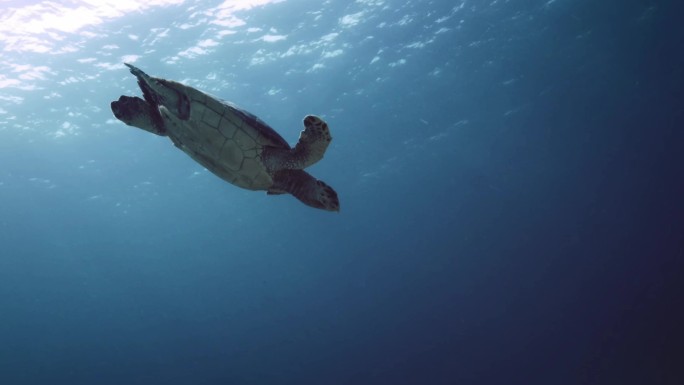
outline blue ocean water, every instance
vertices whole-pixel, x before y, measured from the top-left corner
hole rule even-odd
[[[175,0],[27,2],[9,0],[0,3],[0,384],[681,384],[683,380],[681,291],[676,290],[684,256],[682,162],[684,34],[676,25],[682,7],[673,1],[503,0],[405,1],[391,0],[322,1],[268,0],[200,1]],[[118,122],[108,108],[111,101],[141,92],[122,62],[131,62],[153,76],[180,81],[240,105],[268,123],[294,145],[306,114],[326,118],[334,139],[324,159],[309,170],[337,190],[342,204],[339,215],[309,208],[290,196],[242,190],[215,177],[164,139]]]

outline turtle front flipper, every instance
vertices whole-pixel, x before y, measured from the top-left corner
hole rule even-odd
[[[327,123],[317,116],[311,115],[307,115],[303,121],[305,128],[300,134],[299,140],[292,153],[294,164],[301,165],[301,170],[317,162],[323,158],[324,154],[332,139]]]
[[[166,136],[163,120],[157,108],[153,107],[146,101],[137,97],[121,96],[118,101],[113,101],[111,104],[112,111],[117,119],[130,126],[133,126],[161,136]]]
[[[338,212],[340,208],[339,200],[336,192],[329,186],[323,182],[316,179],[306,172],[302,170],[292,170],[284,169],[276,172],[273,176],[273,185],[268,191],[269,194],[281,194],[283,191],[289,193],[305,204],[312,207],[325,210]]]

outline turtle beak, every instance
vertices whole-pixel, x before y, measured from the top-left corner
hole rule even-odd
[[[188,120],[190,113],[190,105],[189,100],[185,91],[186,87],[179,83],[162,79],[151,77],[138,68],[128,63],[124,63],[130,70],[130,72],[138,78],[138,83],[143,93],[145,100],[152,105],[157,107],[162,106],[166,107],[168,111],[175,114],[180,120]]]

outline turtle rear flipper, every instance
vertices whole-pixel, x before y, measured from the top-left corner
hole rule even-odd
[[[292,152],[292,157],[296,159],[296,163],[301,165],[302,169],[314,164],[323,158],[324,154],[332,139],[327,123],[318,117],[313,115],[307,115],[303,121],[305,128],[300,134],[299,140]]]
[[[316,179],[306,172],[302,170],[290,170],[287,169],[276,172],[273,178],[273,186],[267,191],[271,196],[285,192],[289,193],[305,204],[315,208],[338,212],[340,208],[337,193],[329,186],[323,182]]]
[[[161,136],[166,136],[163,120],[157,108],[153,107],[146,101],[137,97],[121,96],[118,101],[111,102],[111,108],[116,118],[130,126],[136,127]]]

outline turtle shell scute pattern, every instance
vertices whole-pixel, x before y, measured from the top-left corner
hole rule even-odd
[[[179,139],[184,145],[184,151],[221,178],[238,186],[253,190],[267,190],[273,183],[271,176],[261,161],[261,153],[264,146],[284,147],[289,148],[288,144],[270,127],[254,116],[226,102],[222,102],[204,94],[192,95],[190,120],[186,123],[191,132]]]

